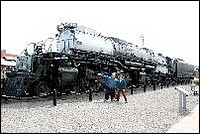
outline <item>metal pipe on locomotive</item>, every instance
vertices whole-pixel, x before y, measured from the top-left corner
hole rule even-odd
[[[9,74],[8,73],[0,93],[5,96],[14,96],[18,97],[25,96],[47,96],[51,94],[56,87],[59,94],[66,93],[71,91],[80,92],[87,92],[91,87],[93,91],[98,91],[103,90],[103,83],[99,82],[97,73],[110,73],[113,71],[118,71],[123,70],[126,74],[126,79],[129,87],[134,85],[138,87],[141,85],[152,85],[161,83],[165,85],[171,83],[186,83],[193,79],[192,74],[195,66],[183,62],[179,59],[175,58],[166,57],[161,54],[157,54],[147,48],[141,48],[129,42],[113,37],[104,36],[94,30],[81,26],[77,26],[77,23],[62,23],[57,26],[58,34],[56,34],[55,38],[47,38],[45,42],[32,43],[28,44],[29,48],[32,44],[33,51],[28,53],[26,48],[23,52],[17,59],[16,67],[16,71]],[[51,40],[48,50],[46,50],[48,40]]]

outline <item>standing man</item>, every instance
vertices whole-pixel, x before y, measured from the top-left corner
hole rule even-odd
[[[101,75],[101,77],[105,82],[105,100],[104,101],[108,100],[109,98],[109,94],[111,96],[111,100],[112,102],[115,96],[115,90],[117,79],[115,78],[116,74],[114,71],[111,75],[112,76],[106,75]]]

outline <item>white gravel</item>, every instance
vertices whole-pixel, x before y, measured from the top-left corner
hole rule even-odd
[[[119,102],[104,102],[104,92],[97,95],[93,95],[93,101],[91,102],[88,101],[88,94],[76,95],[72,95],[64,96],[57,100],[57,106],[53,106],[53,102],[51,97],[47,98],[28,100],[24,101],[20,100],[11,100],[5,101],[1,103],[1,132],[12,133],[28,132],[45,133],[49,132],[50,133],[84,133],[101,132],[124,133],[128,132],[135,133],[161,133],[165,132],[174,124],[189,113],[199,102],[199,96],[187,96],[187,105],[188,113],[184,114],[180,114],[178,108],[178,102],[179,96],[178,91],[174,90],[174,86],[169,88],[159,89],[155,91],[151,90],[144,93],[143,91],[135,91],[133,95],[130,95],[130,91],[127,92],[128,103],[124,103],[124,99],[121,94],[121,98]],[[183,86],[188,90],[191,88],[187,85]]]

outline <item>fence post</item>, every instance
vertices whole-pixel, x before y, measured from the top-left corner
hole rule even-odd
[[[53,105],[56,106],[56,104],[57,92],[55,88],[53,91]]]
[[[179,111],[180,113],[186,111],[186,94],[185,94],[180,91],[179,92]]]
[[[156,90],[156,83],[154,81],[153,86],[153,90]]]
[[[184,94],[182,95],[183,99],[183,105],[182,103],[183,107],[183,110],[186,111],[186,94]]]
[[[133,93],[133,85],[131,85],[131,96]]]
[[[89,88],[89,101],[92,101],[92,90],[93,89]]]
[[[144,88],[144,92],[146,92],[146,83],[144,83],[144,87],[142,88]]]
[[[182,94],[180,90],[179,93],[179,112],[182,112]]]

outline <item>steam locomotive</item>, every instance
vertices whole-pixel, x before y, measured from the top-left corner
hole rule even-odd
[[[57,89],[59,94],[71,92],[86,92],[89,88],[97,92],[103,90],[103,84],[97,74],[100,73],[106,73],[108,74],[114,71],[118,72],[123,71],[126,75],[127,85],[131,86],[135,85],[137,87],[144,85],[162,84],[164,85],[168,84],[187,83],[193,78],[192,74],[194,70],[194,66],[186,63],[182,60],[177,58],[172,58],[158,54],[147,48],[143,48],[126,41],[118,38],[105,36],[95,30],[87,28],[82,26],[78,26],[77,23],[62,23],[57,26],[58,34],[56,34],[54,38],[48,38],[44,41],[36,43],[33,42],[28,44],[27,48],[17,57],[16,67],[16,71],[9,73],[3,83],[3,87],[1,89],[1,95],[6,96],[14,96],[18,97],[27,96],[47,96],[52,94],[53,89]],[[28,49],[32,49],[30,53]]]

